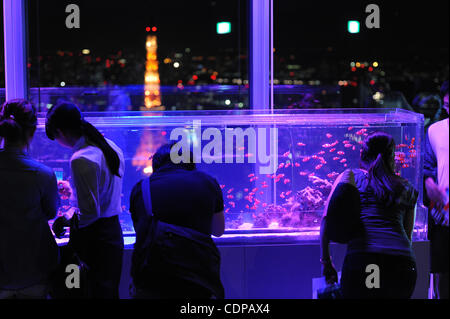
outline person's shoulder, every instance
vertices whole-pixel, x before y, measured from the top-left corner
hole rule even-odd
[[[83,172],[87,173],[96,170],[96,172],[99,168],[100,159],[96,156],[97,154],[84,150],[78,152],[71,157],[70,164],[72,170],[80,172],[80,173]]]
[[[360,168],[354,168],[350,169],[347,169],[351,171],[352,181],[352,185],[356,187],[361,190],[363,188],[367,185],[368,177],[368,172]]]
[[[337,177],[336,181],[339,183],[343,183],[350,184],[354,186],[356,186],[356,180],[361,176],[359,175],[363,173],[360,171],[362,170],[349,168],[345,170]]]
[[[47,175],[53,175],[54,173],[52,169],[44,164],[33,159],[31,159],[31,161],[40,172]]]
[[[71,160],[73,160],[82,157],[86,157],[84,158],[91,156],[101,153],[101,150],[97,147],[93,145],[88,145],[74,152],[71,158]]]
[[[191,171],[193,176],[195,176],[202,179],[212,182],[217,183],[216,179],[207,173],[202,171],[196,170],[192,170],[194,171]]]
[[[27,165],[31,167],[35,170],[40,177],[51,179],[55,177],[53,169],[38,161],[32,158],[27,158],[25,161]]]
[[[218,190],[220,189],[220,186],[216,178],[215,178],[207,173],[202,171],[195,170],[191,172],[194,174],[195,178],[197,178],[201,180],[206,184],[209,185],[215,189]]]
[[[87,162],[97,163],[101,160],[102,152],[99,148],[95,146],[90,145],[85,147],[74,152],[72,156],[71,157],[70,162],[71,164],[76,163],[89,163]]]
[[[360,168],[353,168],[352,171],[354,175],[355,180],[362,179],[364,179],[368,177],[368,172]]]
[[[428,129],[428,134],[429,136],[433,136],[435,134],[441,134],[441,130],[444,129],[446,129],[446,121],[449,119],[443,119],[445,120],[441,120],[430,125]]]
[[[138,181],[133,187],[131,191],[130,196],[132,198],[134,198],[141,190],[143,179],[139,181]]]
[[[123,152],[121,148],[113,141],[107,138],[105,138],[105,139],[110,146],[117,152],[121,155],[123,155]]]

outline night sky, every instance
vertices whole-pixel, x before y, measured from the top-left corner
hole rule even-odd
[[[140,49],[145,48],[145,26],[158,26],[159,46],[183,50],[187,47],[216,50],[216,46],[227,47],[237,47],[239,1],[179,1],[112,1],[96,0],[81,1],[77,0],[63,1],[49,1],[39,0],[39,9],[36,4],[30,9],[31,23],[34,27],[29,32],[36,32],[37,22],[36,16],[40,17],[39,22],[41,51],[54,50],[59,48],[73,49],[89,48],[93,50],[107,51],[123,49]],[[65,24],[66,15],[65,8],[68,3],[74,3],[80,5],[81,17],[81,29],[66,29]],[[233,22],[234,33],[217,38],[215,27],[219,19]],[[241,17],[245,18],[245,2],[242,2],[242,12]],[[245,46],[245,39],[242,38],[242,46]],[[244,29],[239,33],[245,35]]]
[[[145,26],[158,26],[159,44],[162,48],[173,49],[196,48],[213,53],[218,48],[237,48],[240,39],[241,47],[246,48],[247,10],[246,1],[233,0],[157,1],[130,0],[126,1],[84,0],[35,0],[30,2],[29,16],[32,45],[38,37],[41,51],[61,49],[80,49],[86,47],[96,50],[138,49],[143,47],[145,36]],[[308,49],[332,47],[340,50],[372,54],[401,55],[421,54],[432,55],[434,49],[443,49],[448,51],[449,37],[449,0],[411,1],[308,1],[274,0],[275,47],[281,50],[288,49],[292,51]],[[366,29],[364,25],[366,4],[377,3],[381,11],[381,30]],[[65,6],[71,3],[79,4],[81,12],[81,29],[65,29]],[[215,23],[221,20],[230,20],[233,24],[233,31],[231,35],[219,36],[215,34]],[[361,32],[357,35],[349,35],[346,24],[351,18],[361,21]],[[39,21],[40,35],[36,35]]]

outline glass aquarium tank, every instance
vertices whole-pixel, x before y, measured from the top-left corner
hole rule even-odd
[[[134,232],[129,211],[130,192],[135,184],[152,173],[151,157],[162,144],[175,140],[181,145],[186,142],[192,145],[197,168],[215,177],[222,189],[225,207],[226,233],[216,241],[222,244],[290,243],[294,242],[317,241],[325,203],[335,179],[345,168],[359,168],[360,144],[369,133],[380,130],[392,135],[396,142],[396,173],[410,181],[420,193],[413,239],[417,241],[426,239],[427,225],[427,213],[422,204],[422,173],[423,115],[401,109],[315,109],[311,110],[239,111],[190,111],[85,113],[85,119],[94,125],[108,138],[114,141],[124,152],[126,166],[123,181],[122,210],[120,217],[124,235],[131,238]],[[72,152],[47,139],[45,132],[45,114],[40,114],[38,128],[30,152],[32,156],[55,170],[59,178],[70,180],[69,160]],[[70,208],[70,203],[63,201],[61,212]]]

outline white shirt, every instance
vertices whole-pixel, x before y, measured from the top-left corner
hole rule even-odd
[[[101,149],[93,145],[82,136],[73,149],[74,153],[70,161],[73,183],[80,212],[80,227],[85,227],[91,224],[100,218],[111,217],[119,214],[122,210],[121,205],[122,183],[122,179],[124,172],[124,160],[123,153],[119,147],[110,140],[106,139],[109,145],[115,150],[118,155],[120,160],[119,177],[111,173],[109,169],[105,158]]]
[[[429,140],[432,148],[437,160],[437,184],[445,189],[449,189],[449,119],[447,118],[431,125],[428,130]]]

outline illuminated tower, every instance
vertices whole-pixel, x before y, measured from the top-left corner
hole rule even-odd
[[[145,96],[144,98],[145,106],[140,108],[143,111],[149,111],[164,110],[164,106],[161,106],[160,83],[158,68],[157,51],[157,44],[156,27],[147,27],[146,30],[148,32],[152,31],[152,34],[147,35],[146,42],[146,64],[144,92]],[[161,145],[165,142],[165,135],[147,130],[143,130],[140,140],[140,142],[132,161],[132,165],[139,171],[145,175],[148,175],[152,173],[152,162],[150,157],[157,149]],[[146,115],[151,115],[148,113],[143,113]]]
[[[153,34],[147,35],[146,44],[146,64],[144,93],[145,95],[144,101],[145,107],[143,110],[156,109],[160,110],[165,108],[161,106],[160,83],[158,68],[157,51],[157,44],[156,27],[147,27],[146,30],[148,32],[153,31]]]

